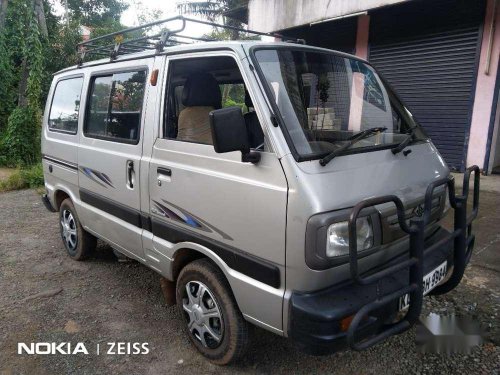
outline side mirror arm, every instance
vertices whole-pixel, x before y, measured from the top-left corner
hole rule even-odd
[[[256,164],[260,161],[261,157],[261,154],[258,152],[252,151],[248,151],[250,152],[244,153],[242,151],[242,162],[249,162],[255,164]]]

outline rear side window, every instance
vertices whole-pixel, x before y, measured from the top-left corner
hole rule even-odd
[[[53,131],[58,131],[72,134],[76,134],[78,127],[78,119],[82,86],[83,82],[83,77],[79,77],[75,78],[65,79],[58,82],[55,89],[49,114],[48,125],[49,129]]]
[[[146,71],[135,71],[131,72],[116,73],[104,76],[96,77],[92,80],[84,134],[88,137],[103,139],[112,141],[137,144],[139,138],[140,122],[145,89]]]

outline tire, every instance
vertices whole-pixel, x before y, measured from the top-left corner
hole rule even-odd
[[[87,259],[94,251],[96,247],[97,241],[96,237],[85,231],[82,227],[73,204],[70,198],[67,198],[61,203],[59,212],[60,230],[62,240],[67,253],[73,260],[80,261]]]
[[[226,365],[239,359],[245,353],[249,339],[249,325],[244,319],[237,305],[229,285],[221,271],[207,259],[199,259],[188,264],[181,271],[176,284],[176,298],[179,311],[184,318],[184,327],[191,342],[197,350],[213,363],[219,365]],[[208,313],[213,317],[204,316]],[[206,329],[207,323],[210,331]],[[192,300],[187,294],[191,294]],[[200,292],[202,297],[200,303]]]

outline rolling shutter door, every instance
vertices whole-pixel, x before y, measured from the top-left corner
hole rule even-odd
[[[447,0],[443,1],[423,1],[419,0],[372,13],[370,31],[370,61],[382,74],[407,105],[412,113],[423,126],[451,168],[459,170],[463,169],[470,124],[480,44],[481,31],[484,9],[484,1]]]

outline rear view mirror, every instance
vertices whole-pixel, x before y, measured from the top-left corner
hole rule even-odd
[[[224,153],[236,151],[241,151],[242,155],[242,161],[256,163],[260,160],[260,153],[256,152],[251,152],[249,142],[246,124],[240,107],[234,106],[212,111],[209,115],[214,148],[217,153]]]

